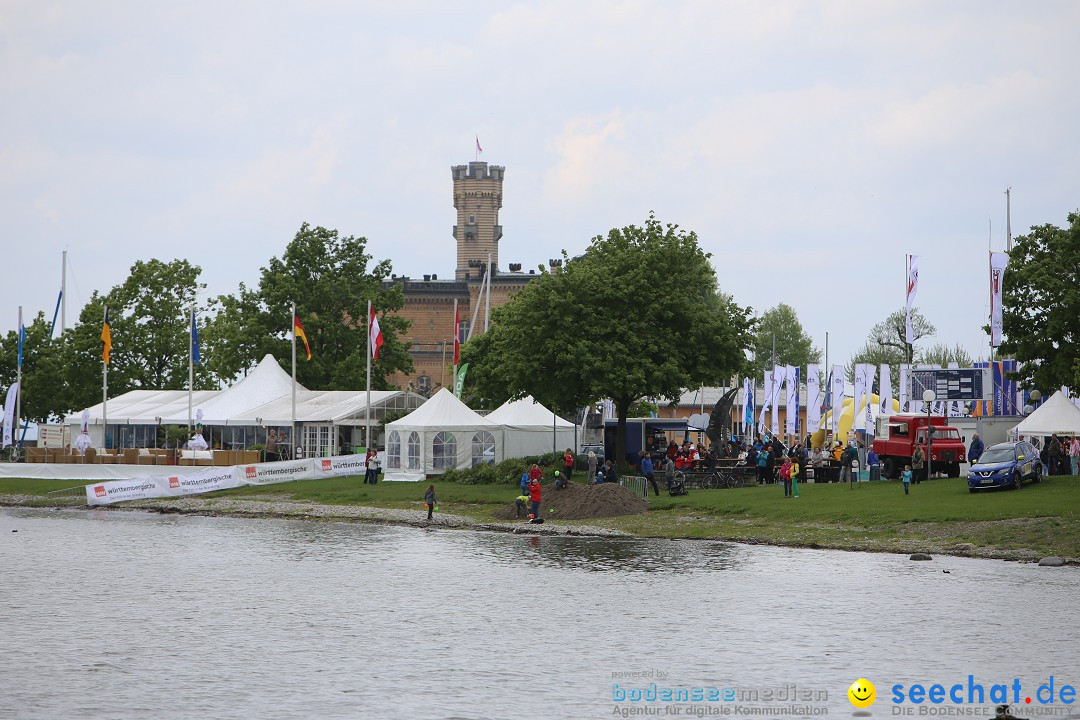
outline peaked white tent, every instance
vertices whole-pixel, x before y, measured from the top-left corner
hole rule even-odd
[[[218,425],[237,424],[236,419],[245,412],[274,400],[288,396],[291,401],[292,385],[292,378],[272,355],[267,354],[251,372],[235,384],[197,407],[203,410],[203,423],[207,425]],[[171,418],[162,421],[168,423],[186,422],[186,408],[183,419]],[[297,387],[298,394],[309,392],[298,382]]]
[[[424,404],[407,416],[386,425],[385,471],[387,480],[423,480],[428,474],[440,474],[451,468],[464,468],[480,464],[498,462],[503,459],[503,427],[475,413],[446,389],[442,388]]]
[[[552,452],[558,452],[574,447],[575,426],[534,400],[530,395],[520,400],[505,403],[486,416],[487,420],[503,425],[504,443],[504,458],[512,458],[539,455]]]
[[[1032,436],[1048,436],[1053,434],[1066,435],[1080,435],[1080,410],[1059,390],[1017,425],[1013,429],[1013,434],[1027,437]]]

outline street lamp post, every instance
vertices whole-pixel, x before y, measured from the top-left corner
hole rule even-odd
[[[934,391],[928,388],[922,393],[922,398],[927,408],[927,419],[926,436],[927,440],[926,461],[927,472],[926,477],[929,481],[932,473],[932,439],[931,416],[931,404],[936,400],[936,395]]]

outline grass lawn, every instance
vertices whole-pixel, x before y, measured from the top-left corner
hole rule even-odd
[[[938,479],[911,486],[911,494],[905,497],[900,482],[812,485],[801,484],[799,499],[784,499],[781,486],[691,491],[688,496],[672,498],[665,495],[650,498],[650,512],[644,515],[571,522],[622,530],[641,537],[718,538],[767,543],[887,551],[971,552],[964,544],[974,545],[980,555],[1003,557],[1037,557],[1051,554],[1080,560],[1080,477],[1058,476],[1016,491],[998,490],[970,494],[963,479]],[[419,508],[427,483],[382,483],[368,487],[357,476],[233,489],[216,495],[291,497],[312,503],[401,508]],[[496,509],[511,502],[517,493],[516,485],[462,485],[435,481],[442,511],[471,517],[485,523]],[[0,494],[42,495],[73,485],[70,481],[0,479]]]

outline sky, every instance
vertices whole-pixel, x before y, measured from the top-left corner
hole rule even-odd
[[[0,333],[15,329],[20,304],[27,322],[41,309],[51,316],[61,281],[61,253],[68,250],[68,325],[91,296],[122,283],[137,260],[185,258],[202,268],[207,297],[258,284],[260,269],[283,250],[304,221],[366,238],[375,259],[390,259],[397,274],[451,276],[456,256],[450,167],[478,159],[506,167],[499,262],[535,267],[565,250],[573,256],[610,228],[643,223],[649,213],[694,232],[715,263],[721,290],[758,312],[788,303],[831,362],[848,362],[874,325],[904,305],[905,255],[920,256],[919,308],[938,329],[932,343],[960,344],[977,359],[987,357],[988,251],[1006,247],[1006,189],[1011,187],[1013,235],[1046,223],[1062,227],[1080,204],[1080,2],[604,2],[358,2],[354,0],[153,3],[5,0],[0,6],[0,223],[7,272],[0,286]]]

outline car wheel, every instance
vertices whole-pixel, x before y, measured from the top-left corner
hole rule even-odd
[[[969,493],[973,493],[972,494],[976,493],[976,489],[972,487],[969,487]]]
[[[1032,479],[1034,483],[1040,483],[1042,479],[1042,473],[1041,466],[1036,466],[1036,469],[1033,475]]]
[[[1012,487],[1013,489],[1018,490],[1021,488],[1022,476],[1018,471],[1014,473]]]

